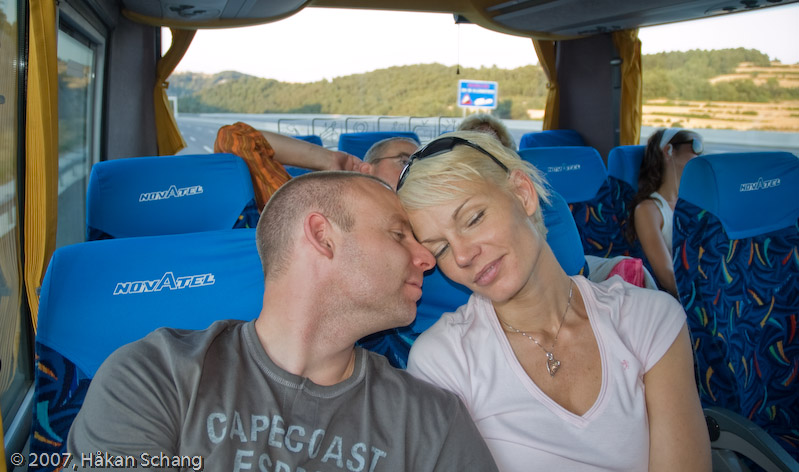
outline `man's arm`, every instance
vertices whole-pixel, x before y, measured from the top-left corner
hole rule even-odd
[[[275,151],[274,159],[282,164],[316,170],[341,170],[361,172],[366,172],[363,168],[364,164],[359,158],[344,152],[330,150],[324,147],[288,136],[267,131],[260,131]]]
[[[112,354],[100,368],[92,381],[83,405],[72,426],[68,437],[67,448],[73,455],[76,464],[81,467],[81,459],[89,454],[106,453],[115,456],[132,456],[139,465],[142,452],[154,456],[162,453],[170,456],[176,454],[181,422],[180,408],[174,382],[168,370],[160,369],[162,356],[157,352],[149,352],[140,342],[123,347]]]

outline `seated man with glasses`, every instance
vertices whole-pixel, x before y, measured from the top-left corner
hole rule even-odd
[[[420,143],[411,138],[403,137],[393,137],[379,141],[370,147],[363,159],[366,164],[363,169],[362,172],[375,176],[383,180],[393,187],[397,187],[396,186],[400,173],[407,163],[409,158],[416,150],[419,147]]]

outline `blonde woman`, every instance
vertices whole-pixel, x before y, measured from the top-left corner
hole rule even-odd
[[[449,278],[474,290],[469,302],[454,313],[446,314],[417,340],[411,351],[408,372],[457,394],[464,400],[501,470],[710,470],[709,440],[694,381],[692,352],[682,307],[666,293],[634,287],[614,278],[597,285],[580,276],[569,277],[561,268],[548,244],[540,210],[548,195],[538,171],[485,133],[456,132],[440,137],[412,155],[397,185],[400,199],[408,211],[416,238],[435,255],[439,267]]]

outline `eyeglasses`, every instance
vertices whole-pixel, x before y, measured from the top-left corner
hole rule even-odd
[[[460,137],[452,136],[437,139],[429,143],[411,155],[407,164],[401,172],[397,186],[397,192],[402,187],[407,177],[410,168],[415,161],[449,152],[459,145],[464,145],[473,148],[489,157],[506,172],[509,172],[509,168],[498,159],[480,146]]]
[[[393,156],[389,156],[381,157],[371,160],[369,163],[375,165],[381,161],[391,159],[398,159],[398,161],[403,168],[408,164],[411,155],[407,153],[403,152]]]

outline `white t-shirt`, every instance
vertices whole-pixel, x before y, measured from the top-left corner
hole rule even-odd
[[[411,350],[408,369],[411,374],[454,392],[463,399],[502,471],[558,470],[647,470],[649,457],[649,436],[643,379],[643,375],[661,359],[676,338],[685,321],[685,314],[678,302],[668,294],[632,286],[615,277],[596,285],[577,275],[573,280],[583,297],[591,326],[596,338],[602,366],[602,383],[596,403],[582,417],[569,412],[545,395],[527,375],[515,356],[490,301],[476,294],[454,313],[448,313],[418,338]]]
[[[661,214],[663,219],[663,224],[660,230],[665,242],[670,255],[673,255],[672,245],[672,241],[673,219],[674,211],[670,206],[667,200],[662,195],[657,192],[653,192],[649,197],[653,199]]]

